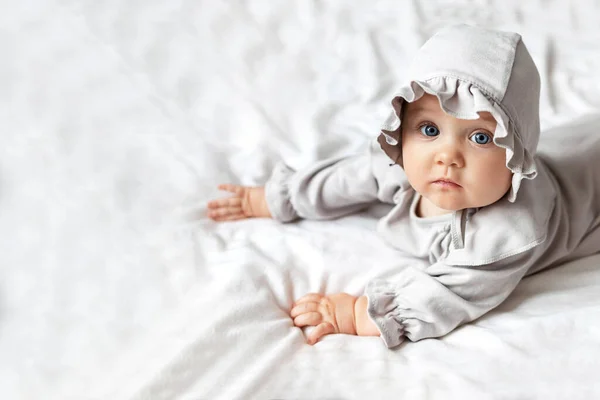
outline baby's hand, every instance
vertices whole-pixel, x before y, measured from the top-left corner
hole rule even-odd
[[[329,296],[324,296],[320,294],[312,293],[304,296],[297,301],[293,306],[290,315],[293,319],[294,325],[298,327],[309,326],[316,326],[307,339],[308,344],[313,345],[323,336],[336,333],[356,335],[355,321],[354,316],[354,309],[356,298],[346,293],[341,293]]]
[[[216,221],[231,221],[254,217],[271,218],[272,216],[268,208],[265,197],[264,187],[247,187],[229,184],[220,184],[218,189],[227,191],[236,194],[233,197],[214,200],[208,203],[208,207],[207,216]]]

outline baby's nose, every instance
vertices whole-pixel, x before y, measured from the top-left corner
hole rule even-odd
[[[458,146],[452,145],[446,145],[440,148],[436,154],[435,160],[436,164],[447,166],[451,166],[455,167],[460,168],[464,166],[464,159],[461,151]]]

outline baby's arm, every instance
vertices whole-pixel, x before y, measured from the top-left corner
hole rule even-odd
[[[388,347],[395,347],[407,338],[413,341],[446,335],[460,325],[474,320],[498,306],[509,296],[539,256],[534,249],[489,264],[470,266],[455,266],[439,262],[425,268],[406,266],[392,279],[371,281],[365,291],[369,301],[368,313],[377,326],[382,338]]]
[[[331,219],[357,212],[376,200],[392,203],[396,191],[409,188],[403,169],[397,165],[390,167],[391,161],[381,148],[377,141],[371,141],[361,153],[320,161],[306,168],[296,171],[282,163],[277,164],[264,187],[249,187],[230,185],[219,186],[235,194],[233,198],[211,201],[208,205],[208,216],[218,221],[226,221],[254,217],[270,217],[281,222],[288,222],[298,218],[313,219]]]
[[[315,326],[308,338],[308,344],[314,344],[324,335],[338,333],[365,336],[381,336],[388,347],[396,347],[406,338],[415,341],[427,338],[444,336],[460,325],[474,320],[502,303],[525,275],[536,258],[536,252],[531,250],[493,263],[479,266],[450,266],[440,262],[426,268],[404,267],[393,280],[375,280],[367,286],[366,295],[357,298],[344,293],[326,296],[314,293],[304,296],[295,303],[290,313],[296,327]]]
[[[296,171],[281,163],[276,166],[271,177],[265,187],[265,196],[274,219],[285,222],[300,218],[317,220],[332,219],[358,212],[377,200],[392,204],[398,191],[405,190],[410,187],[403,170],[399,165],[392,165],[391,159],[385,154],[377,140],[371,140],[363,151],[351,156],[339,157],[321,161],[307,168]]]
[[[293,319],[294,325],[299,327],[308,326],[316,326],[307,339],[307,343],[313,345],[322,337],[329,334],[344,334],[364,336],[379,336],[379,332],[376,326],[370,319],[367,312],[367,296],[356,297],[343,293],[326,296],[315,293],[310,293],[299,299],[293,306],[290,315]]]

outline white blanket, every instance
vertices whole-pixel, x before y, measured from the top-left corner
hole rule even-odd
[[[600,397],[600,255],[573,262],[526,279],[497,310],[441,339],[409,343],[389,351],[379,339],[332,334],[311,348],[287,315],[292,301],[309,291],[361,293],[370,278],[392,273],[399,255],[379,239],[373,229],[382,207],[332,222],[305,221],[284,226],[268,219],[217,224],[204,217],[206,201],[226,194],[216,191],[217,183],[263,184],[277,159],[297,168],[322,158],[354,151],[377,133],[390,96],[399,85],[408,61],[424,40],[446,23],[465,22],[521,32],[542,74],[542,123],[545,128],[600,110],[600,5],[594,1],[355,1],[333,1],[31,0],[0,3],[0,399],[87,399],[460,398],[552,398],[587,399]]]

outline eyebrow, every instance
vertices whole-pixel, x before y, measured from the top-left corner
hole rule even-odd
[[[410,105],[410,111],[412,112],[431,111],[435,111],[437,110],[432,108],[434,107],[428,107],[424,105],[423,104],[423,103],[413,103]],[[407,110],[409,107],[406,107]]]

